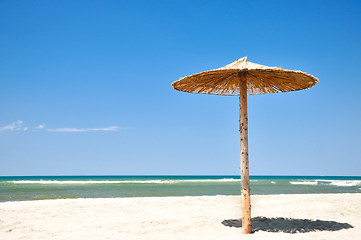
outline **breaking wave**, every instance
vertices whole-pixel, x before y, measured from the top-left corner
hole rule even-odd
[[[321,180],[305,181],[290,181],[290,184],[299,185],[320,185],[318,184],[330,185],[346,187],[357,186],[361,186],[361,180],[325,180],[319,179]]]
[[[115,180],[87,180],[83,181],[69,180],[60,181],[56,180],[26,180],[12,181],[8,181],[8,182],[16,184],[62,184],[60,185],[67,184],[125,184],[129,183],[148,184],[163,184],[186,183],[195,183],[210,182],[214,183],[219,182],[240,182],[240,179],[233,179],[229,178],[231,179],[201,179],[173,180],[121,180],[123,181]]]
[[[299,182],[291,181],[290,184],[299,185],[316,185],[319,183],[316,181],[303,181]]]

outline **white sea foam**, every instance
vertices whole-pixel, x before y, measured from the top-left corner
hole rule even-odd
[[[275,184],[277,182],[271,181],[272,184]]]
[[[319,183],[316,181],[305,181],[297,182],[291,181],[290,184],[299,185],[316,185]]]
[[[329,185],[342,186],[361,186],[361,180],[316,180],[320,182],[325,182],[331,184]]]
[[[198,183],[205,182],[238,182],[241,180],[239,179],[189,179],[185,180],[125,180],[121,181],[117,180],[92,180],[84,181],[66,180],[62,181],[54,180],[27,180],[11,181],[7,181],[16,184],[120,184],[129,183],[150,184],[166,184],[181,183],[185,183],[189,182],[192,183],[200,182]]]
[[[316,185],[321,184],[339,186],[349,187],[352,186],[361,186],[361,180],[332,180],[320,179],[316,179],[318,180],[308,181],[294,181],[290,182],[290,184],[301,185]]]
[[[65,180],[66,181],[48,180],[23,180],[19,181],[9,181],[16,184],[108,184],[127,183],[161,183],[160,180],[140,181],[116,181],[106,180],[102,180],[96,181],[98,180],[81,181]]]
[[[229,178],[231,179],[196,179],[180,180],[161,180],[163,184],[164,183],[170,183],[187,182],[239,182],[242,180],[238,179],[233,179]]]

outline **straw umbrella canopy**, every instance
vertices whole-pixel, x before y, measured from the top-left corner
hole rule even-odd
[[[249,174],[248,151],[248,126],[247,103],[247,95],[251,95],[294,91],[311,88],[318,82],[318,79],[304,72],[287,70],[281,68],[264,66],[247,61],[247,57],[244,57],[221,68],[202,72],[181,78],[177,81],[172,83],[172,86],[175,90],[193,93],[218,95],[239,96],[240,110],[240,141],[241,149],[240,153],[241,157],[241,185],[242,207],[242,223],[243,233],[247,234],[251,233],[251,212],[250,193]]]

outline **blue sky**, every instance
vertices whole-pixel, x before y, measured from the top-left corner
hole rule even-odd
[[[15,1],[1,0],[0,8],[0,175],[63,175],[186,174],[239,174],[238,97],[198,95],[173,91],[171,83],[186,75],[221,67],[246,55],[249,61],[265,65],[304,71],[317,77],[320,83],[308,90],[287,93],[250,96],[248,100],[249,122],[250,175],[361,175],[361,83],[360,79],[361,51],[361,1],[118,1]]]

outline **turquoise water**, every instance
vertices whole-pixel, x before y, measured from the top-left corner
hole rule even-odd
[[[239,176],[33,176],[31,177],[0,177],[0,202],[9,201],[37,200],[44,199],[85,198],[133,197],[172,196],[190,196],[213,195],[240,195],[240,180]],[[313,176],[251,176],[251,194],[259,195],[270,194],[294,194],[317,193],[361,193],[361,177],[335,177]]]

